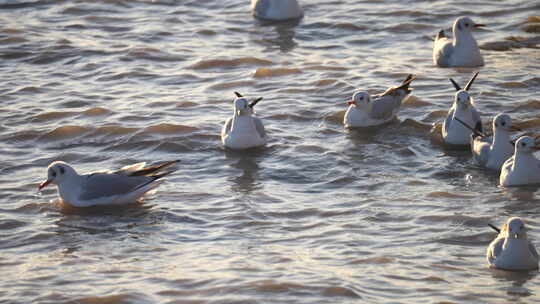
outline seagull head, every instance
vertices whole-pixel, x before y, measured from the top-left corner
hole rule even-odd
[[[529,153],[529,154],[534,152],[540,150],[540,146],[536,145],[535,140],[533,137],[527,136],[522,136],[516,141],[515,146],[515,153]]]
[[[464,110],[469,108],[472,104],[472,99],[467,91],[463,90],[461,90],[457,92],[455,96],[455,102],[459,108]]]
[[[54,184],[58,185],[71,176],[76,175],[76,171],[68,164],[64,162],[60,161],[55,161],[48,166],[47,176],[47,180],[40,184],[38,190],[41,190],[50,184]]]
[[[495,131],[499,130],[512,131],[520,131],[522,130],[512,125],[512,121],[509,115],[505,114],[499,114],[497,115],[496,115],[493,121],[493,130]]]
[[[506,224],[503,229],[507,234],[509,238],[522,239],[526,239],[527,237],[525,225],[522,219],[518,217],[512,217],[508,219]]]
[[[453,25],[453,32],[457,35],[460,33],[470,33],[474,28],[483,27],[486,25],[482,24],[478,24],[474,22],[471,18],[467,17],[461,17],[456,19]]]
[[[359,108],[360,109],[369,109],[371,106],[371,98],[368,92],[364,91],[358,91],[353,94],[352,100],[348,101],[348,104]]]
[[[247,99],[243,97],[239,97],[234,100],[234,107],[235,115],[240,115],[251,114],[251,108],[249,107],[249,103]]]

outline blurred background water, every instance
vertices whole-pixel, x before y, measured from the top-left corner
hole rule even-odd
[[[486,63],[471,91],[486,126],[498,112],[507,112],[525,131],[538,131],[540,43],[540,4],[536,1],[301,1],[306,16],[300,22],[265,24],[251,18],[249,1],[79,0],[0,1],[0,236],[1,261],[0,301],[6,303],[516,303],[534,303],[540,300],[538,273],[511,273],[487,269],[484,251],[494,235],[486,223],[501,224],[511,215],[525,218],[531,239],[540,240],[538,189],[500,189],[497,174],[475,167],[468,152],[444,150],[430,134],[433,125],[441,122],[455,95],[449,76],[464,84],[475,69],[442,69],[431,65],[432,38],[441,29],[449,29],[456,17],[466,15],[488,27],[475,33]],[[60,204],[54,186],[38,195],[37,186],[46,176],[46,167],[52,160],[67,160],[81,173],[143,161],[151,162],[181,158],[178,172],[143,202],[120,210],[75,210]],[[413,96],[405,103],[396,123],[367,131],[346,131],[341,124],[348,100],[357,87],[376,93],[399,83],[410,72],[418,75]],[[250,97],[265,97],[256,107],[271,138],[266,148],[247,152],[232,152],[222,149],[218,135],[225,119],[231,114],[234,90]]]

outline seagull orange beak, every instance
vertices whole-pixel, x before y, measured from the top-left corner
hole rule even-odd
[[[475,24],[474,27],[486,27],[486,25],[484,24]]]
[[[347,100],[347,104],[351,105],[355,104],[353,105],[356,105],[356,102],[353,100],[349,100],[348,102]]]
[[[47,186],[53,181],[51,180],[47,180],[45,181],[39,185],[38,190],[39,191],[40,191]]]

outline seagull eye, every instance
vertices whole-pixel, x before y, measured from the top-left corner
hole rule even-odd
[[[465,26],[468,27],[469,25],[469,23],[465,23]]]
[[[502,122],[501,125],[504,126],[507,124],[504,122]]]
[[[57,175],[55,171],[52,171],[51,175],[52,177],[56,177],[56,175]]]
[[[524,148],[526,145],[526,143],[524,142],[521,144]]]
[[[64,174],[65,173],[65,169],[63,167],[59,167],[60,174]]]

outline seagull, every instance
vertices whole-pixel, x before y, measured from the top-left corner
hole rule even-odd
[[[38,190],[41,190],[50,184],[57,185],[59,194],[64,203],[77,207],[105,206],[116,205],[123,205],[135,202],[147,192],[157,187],[162,182],[161,178],[175,171],[173,170],[162,172],[180,161],[176,160],[163,163],[158,165],[146,167],[144,162],[124,167],[117,171],[97,172],[87,174],[79,175],[72,166],[65,162],[61,161],[55,161],[48,166],[48,175],[47,180],[40,184]]]
[[[535,138],[528,136],[522,136],[515,142],[515,151],[512,157],[506,160],[501,169],[499,180],[500,185],[506,187],[512,186],[535,185],[540,184],[540,161],[532,154],[536,151],[540,150],[540,147],[535,142]]]
[[[522,131],[518,128],[513,126],[510,116],[506,114],[497,114],[492,122],[494,131],[493,138],[489,138],[481,135],[475,132],[471,135],[471,149],[474,159],[479,165],[495,170],[500,170],[505,161],[513,155],[514,148],[512,140],[509,132],[514,131]]]
[[[412,91],[409,87],[410,83],[417,77],[410,73],[403,82],[399,86],[390,88],[380,95],[370,96],[368,92],[364,91],[356,91],[353,95],[352,100],[348,101],[349,106],[344,117],[344,124],[346,128],[363,127],[377,126],[392,121],[395,117],[400,108],[402,101],[406,99]]]
[[[477,24],[468,17],[460,17],[455,20],[452,28],[454,39],[452,42],[444,33],[444,29],[440,31],[435,38],[433,50],[433,60],[434,64],[443,67],[472,67],[483,66],[484,62],[476,41],[472,35],[471,31],[475,28],[486,26],[483,24]]]
[[[480,133],[482,132],[482,125],[480,117],[474,105],[474,102],[468,91],[478,74],[478,72],[473,75],[463,90],[454,80],[450,78],[451,81],[457,91],[454,102],[447,115],[442,128],[442,136],[445,144],[450,145],[457,145],[459,146],[470,145],[471,134],[474,132],[464,125],[465,124],[471,126]]]
[[[303,11],[296,0],[252,0],[251,4],[253,15],[257,18],[265,20],[277,21],[281,21],[293,19],[298,19],[303,17]]]
[[[537,252],[531,241],[527,239],[527,232],[523,220],[518,217],[511,217],[503,227],[496,238],[492,241],[487,250],[486,257],[491,268],[516,271],[523,270],[531,270],[538,269],[539,257]]]
[[[264,126],[261,120],[257,117],[252,115],[254,114],[253,107],[263,98],[261,97],[256,99],[250,103],[240,93],[235,92],[236,96],[234,103],[234,112],[233,116],[227,119],[222,129],[221,136],[222,142],[225,147],[232,149],[247,149],[262,146],[266,143],[267,138]]]

